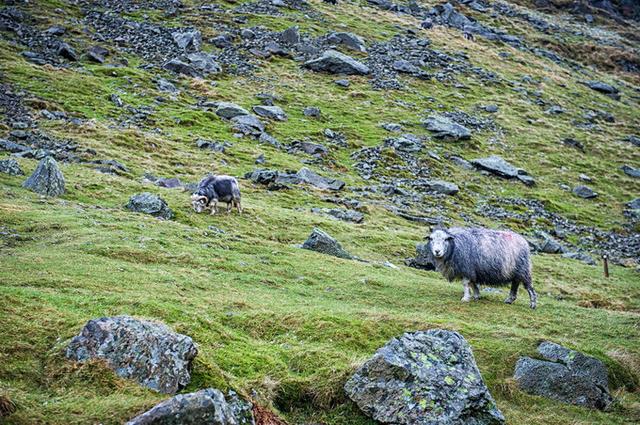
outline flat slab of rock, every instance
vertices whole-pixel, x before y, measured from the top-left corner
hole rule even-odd
[[[233,118],[237,116],[245,115],[249,115],[249,112],[235,103],[227,102],[220,102],[217,107],[215,113],[220,117],[229,119]]]
[[[217,389],[210,388],[191,393],[178,395],[160,403],[148,411],[128,421],[125,425],[199,425],[203,424],[214,425],[251,425],[255,424],[253,416],[251,403],[241,400],[235,393],[231,393],[226,397]]]
[[[298,171],[297,176],[304,182],[312,185],[321,189],[326,189],[334,191],[338,191],[344,188],[346,182],[336,179],[331,179],[321,176],[309,169],[303,167]]]
[[[146,192],[133,195],[130,199],[126,206],[126,208],[132,211],[148,214],[160,218],[168,220],[173,218],[174,214],[163,199],[156,195]]]
[[[587,199],[591,199],[597,197],[598,194],[592,190],[592,189],[587,186],[584,185],[580,185],[575,187],[572,191],[573,194],[581,198]]]
[[[428,130],[434,133],[434,137],[439,138],[444,138],[454,140],[463,140],[470,139],[471,135],[470,130],[463,126],[454,122],[454,121],[447,117],[435,114],[428,117],[426,119],[423,123]]]
[[[40,161],[36,169],[33,173],[23,184],[24,187],[42,195],[56,197],[65,193],[65,179],[57,164],[57,163],[53,157],[47,156]]]
[[[338,241],[320,229],[314,228],[311,234],[305,242],[303,243],[302,248],[345,259],[352,259],[353,257],[346,251],[342,247]]]
[[[640,178],[640,168],[635,168],[628,165],[623,165],[623,166],[619,168],[626,174],[632,177],[636,178]]]
[[[327,39],[330,43],[339,44],[343,45],[351,49],[361,52],[366,52],[366,48],[363,39],[357,35],[349,32],[335,32],[328,35]]]
[[[318,58],[310,60],[304,63],[305,67],[318,72],[326,72],[334,74],[359,75],[367,75],[370,71],[369,67],[349,56],[334,50],[327,50]]]
[[[595,91],[605,94],[617,100],[620,99],[619,89],[609,84],[603,82],[597,81],[587,81],[583,83],[588,87]]]
[[[456,184],[449,182],[441,180],[427,180],[423,179],[419,181],[419,186],[425,189],[430,192],[440,193],[447,195],[453,195],[459,192],[459,188]]]
[[[253,107],[253,111],[258,115],[264,117],[280,121],[286,121],[287,117],[286,113],[280,107],[276,106],[269,106],[259,105]]]
[[[478,168],[489,172],[499,177],[510,179],[516,178],[529,186],[535,185],[535,181],[528,175],[526,171],[518,168],[508,162],[501,157],[496,155],[493,155],[488,157],[475,159],[470,162]]]
[[[23,171],[16,160],[12,158],[0,160],[0,173],[7,174],[15,176],[20,175],[24,175]]]
[[[345,392],[365,414],[382,423],[415,425],[450,424],[505,424],[505,419],[488,390],[476,365],[470,346],[460,334],[447,330],[436,329],[405,334],[401,337],[393,339],[377,351],[373,357],[363,364],[345,384]]]
[[[312,208],[312,212],[317,213],[326,214],[331,216],[337,219],[348,222],[361,223],[364,219],[364,214],[360,212],[352,210],[346,209],[339,209],[335,208],[331,209],[325,208]]]
[[[538,348],[538,353],[546,360],[540,360],[527,357],[520,358],[516,364],[514,377],[520,388],[529,393],[553,399],[565,403],[604,410],[610,405],[613,399],[608,390],[608,373],[604,364],[599,360],[551,342],[543,342]]]
[[[67,358],[81,362],[93,359],[102,359],[120,377],[134,380],[144,386],[162,393],[172,394],[185,387],[190,381],[190,364],[197,354],[197,348],[190,337],[174,332],[164,324],[136,319],[129,316],[117,316],[89,320],[80,333],[71,340],[66,351]]]

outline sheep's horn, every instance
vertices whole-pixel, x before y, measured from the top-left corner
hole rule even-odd
[[[203,200],[203,198],[206,202],[207,198],[207,197],[203,195],[201,195],[193,194],[191,197],[192,201],[196,201]]]

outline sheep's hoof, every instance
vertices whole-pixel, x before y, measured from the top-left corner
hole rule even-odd
[[[470,298],[468,297],[462,297],[461,300],[461,302],[470,302]]]
[[[479,301],[480,297],[479,295],[474,295],[473,298],[474,301]]]
[[[537,305],[535,302],[531,302],[533,303],[530,303],[530,308],[532,309],[536,309]]]
[[[503,301],[507,304],[512,304],[515,300],[515,298],[509,297]]]

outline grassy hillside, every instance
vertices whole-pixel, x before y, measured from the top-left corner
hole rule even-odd
[[[148,22],[168,27],[194,27],[202,31],[204,51],[219,52],[209,41],[225,27],[263,27],[276,32],[298,24],[301,33],[317,36],[336,30],[355,32],[370,45],[413,30],[431,41],[430,48],[463,58],[471,65],[498,75],[495,82],[484,81],[468,69],[442,81],[400,75],[402,90],[376,90],[366,76],[350,77],[347,90],[333,83],[340,77],[306,70],[289,57],[254,58],[255,71],[238,75],[230,71],[204,78],[178,77],[131,50],[105,42],[113,52],[104,65],[86,61],[36,65],[21,55],[26,49],[14,32],[2,30],[0,41],[0,81],[12,94],[4,101],[0,138],[10,138],[18,115],[30,115],[35,123],[28,131],[77,144],[80,159],[114,159],[128,167],[126,172],[105,175],[86,162],[60,162],[67,190],[61,198],[43,198],[21,187],[25,177],[0,175],[0,394],[16,403],[17,412],[0,420],[10,424],[119,424],[167,398],[116,376],[101,363],[73,364],[64,358],[64,345],[90,318],[126,314],[160,321],[193,338],[200,348],[187,392],[209,387],[235,390],[274,410],[291,424],[372,424],[344,395],[342,388],[351,371],[391,338],[408,331],[438,327],[459,331],[470,343],[484,379],[509,424],[628,424],[640,422],[640,278],[636,255],[612,266],[610,279],[603,278],[598,241],[582,244],[583,233],[569,233],[565,242],[593,252],[597,266],[548,254],[534,255],[534,284],[540,297],[538,310],[530,311],[524,292],[513,306],[502,304],[505,293],[484,293],[481,302],[460,304],[461,285],[447,283],[438,274],[404,266],[429,227],[397,216],[386,207],[394,206],[418,215],[442,217],[447,224],[471,224],[510,228],[532,236],[534,230],[553,230],[553,223],[546,217],[499,218],[482,213],[484,205],[503,205],[510,212],[526,213],[526,207],[504,204],[504,199],[536,200],[548,211],[575,224],[626,237],[640,230],[625,212],[625,204],[640,194],[640,181],[620,171],[622,165],[640,166],[640,150],[623,137],[640,133],[640,98],[634,75],[608,73],[581,65],[556,64],[529,51],[479,37],[469,40],[457,29],[438,26],[424,31],[415,17],[374,8],[364,2],[340,2],[335,6],[312,0],[305,11],[282,8],[283,16],[233,12],[240,3],[219,3],[228,13],[207,13],[199,2],[185,1],[179,13],[168,16],[152,2],[142,2],[142,8],[117,12],[132,22]],[[517,358],[533,354],[540,340],[550,340],[598,357],[609,367],[611,389],[618,401],[609,413],[568,406],[520,392],[511,379]],[[397,205],[387,196],[360,190],[379,183],[365,180],[356,172],[354,153],[394,136],[379,125],[389,122],[403,123],[403,131],[425,137],[419,161],[432,177],[456,183],[461,189],[455,196],[423,195],[418,202]],[[189,192],[158,187],[144,180],[145,173],[195,182],[211,171],[240,177],[255,168],[298,169],[304,166],[347,183],[339,195],[301,185],[277,192],[241,179],[245,214],[196,215],[189,206]],[[232,126],[201,105],[207,101],[231,101],[248,109],[259,104],[258,93],[272,93],[288,115],[287,122],[267,122],[268,132],[283,143],[306,139],[329,146],[329,155],[320,159],[275,148],[252,139],[234,137]],[[64,39],[80,53],[95,42],[84,28],[87,7],[102,11],[110,2],[37,1],[18,7],[36,19],[30,25],[42,32],[54,24],[68,28]],[[435,139],[420,123],[432,111],[462,111],[494,124],[464,141],[452,142]],[[446,158],[457,155],[468,160],[497,153],[535,178],[535,187],[462,168]],[[369,262],[342,260],[299,248],[315,226],[335,236],[348,251]],[[165,222],[124,208],[129,196],[146,190],[163,197],[177,216]],[[549,35],[532,30],[522,19],[491,16],[456,6],[487,25],[503,28],[537,47]],[[313,207],[335,208],[326,198],[359,199],[366,215],[362,224],[347,223],[310,211]],[[411,178],[403,159],[387,147],[378,168],[381,178]],[[614,114],[615,122],[598,121],[595,131],[574,126],[592,108]],[[618,102],[579,83],[595,79],[619,86],[622,98]],[[581,184],[580,173],[594,179],[588,185],[600,195],[594,199],[579,199],[562,187]],[[196,139],[232,142],[222,154],[196,147]],[[157,89],[158,76],[172,81],[181,92],[172,96]],[[324,129],[345,134],[346,147],[327,143]],[[555,42],[584,42],[577,34],[555,31]],[[64,111],[69,119],[48,121],[39,112]],[[17,159],[27,176],[37,167],[36,159]],[[561,143],[569,136],[584,144],[584,153]],[[322,110],[319,120],[302,114],[307,105]],[[489,103],[500,107],[494,115],[479,109]],[[566,110],[558,115],[544,112],[553,104]],[[124,102],[121,108],[111,100],[114,93]],[[368,54],[344,51],[364,61]],[[613,35],[620,27],[603,22]],[[261,153],[267,163],[254,164]],[[233,19],[246,15],[246,24]],[[419,2],[428,8],[437,2]]]

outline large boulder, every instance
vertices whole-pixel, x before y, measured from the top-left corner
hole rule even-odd
[[[520,388],[529,393],[553,399],[565,403],[604,410],[610,405],[613,399],[608,390],[608,373],[604,364],[599,360],[551,342],[543,342],[538,348],[538,352],[545,360],[540,360],[527,357],[520,358],[516,364],[514,377]]]
[[[487,171],[499,177],[509,179],[516,178],[525,184],[531,186],[535,184],[535,181],[529,176],[525,170],[517,168],[499,156],[495,155],[490,155],[492,156],[472,160],[471,162],[476,168]]]
[[[597,91],[615,99],[618,100],[620,99],[619,89],[609,84],[599,81],[587,81],[583,83],[588,87],[595,91]]]
[[[442,115],[434,114],[427,117],[423,124],[428,130],[434,133],[434,137],[438,138],[456,140],[461,140],[470,139],[471,135],[470,130],[463,126],[454,122],[454,121],[447,117]]]
[[[128,421],[125,425],[200,425],[204,424],[213,425],[255,425],[251,403],[241,400],[235,393],[230,392],[226,398],[218,389],[209,388],[192,393],[177,395],[160,403],[148,411]]]
[[[201,45],[202,39],[200,31],[196,30],[192,30],[190,31],[177,31],[172,33],[172,37],[176,45],[181,49],[186,49],[190,47],[194,48],[195,50],[199,49]]]
[[[187,56],[191,66],[204,75],[220,73],[222,69],[220,65],[216,60],[215,56],[207,53],[201,52],[195,52],[197,53],[192,53]]]
[[[186,75],[192,77],[196,77],[200,76],[200,74],[195,67],[177,58],[172,58],[162,65],[164,69],[180,74]]]
[[[247,135],[252,135],[257,137],[261,135],[265,130],[265,124],[261,121],[256,116],[252,115],[239,115],[230,119],[234,123],[233,127],[234,131]]]
[[[129,316],[117,316],[89,320],[80,333],[71,340],[66,351],[67,358],[81,362],[96,359],[102,360],[121,377],[134,380],[142,385],[162,393],[172,394],[185,387],[190,381],[190,366],[197,353],[197,348],[190,337],[174,332],[164,324],[136,319]]]
[[[420,243],[416,245],[416,257],[412,259],[408,260],[407,265],[415,268],[427,270],[435,270],[435,259],[433,256],[429,241],[425,243]]]
[[[338,241],[323,231],[317,228],[314,228],[311,234],[305,242],[303,243],[302,248],[345,259],[352,259],[353,257],[348,252],[343,249]]]
[[[369,74],[370,70],[367,66],[349,56],[334,50],[327,50],[318,58],[310,60],[304,63],[304,66],[314,71],[321,72],[326,72],[334,74],[361,75]]]
[[[53,157],[47,156],[40,161],[36,169],[33,173],[23,184],[24,187],[42,195],[54,197],[64,194],[65,190],[65,179],[57,164],[57,163]]]
[[[132,211],[148,214],[160,218],[168,220],[173,218],[174,214],[163,199],[156,195],[146,192],[133,195],[126,205],[126,208]]]
[[[394,338],[376,352],[374,356],[363,364],[345,384],[345,391],[364,413],[381,423],[418,425],[489,424],[504,424],[505,419],[488,390],[476,365],[470,346],[462,336],[456,332],[438,329],[404,334],[401,338]]]
[[[0,160],[0,173],[7,174],[15,176],[20,175],[24,175],[23,171],[16,160],[12,158]]]

